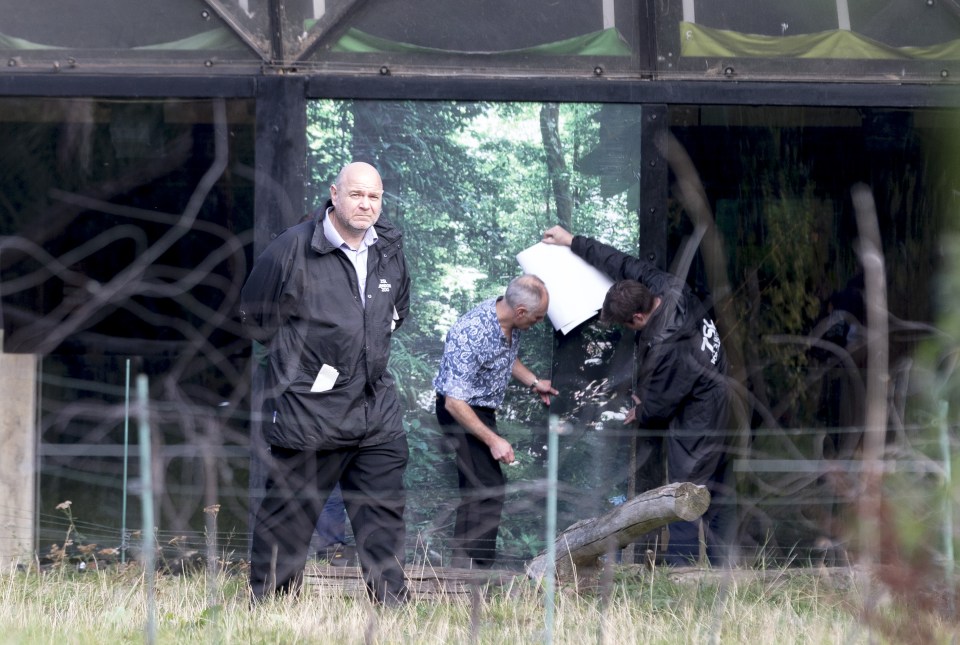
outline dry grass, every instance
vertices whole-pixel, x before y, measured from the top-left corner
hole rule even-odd
[[[503,587],[481,589],[475,595],[414,602],[398,610],[372,608],[365,600],[308,594],[298,599],[281,599],[249,609],[243,573],[223,574],[210,586],[202,573],[184,576],[160,575],[156,582],[156,637],[158,643],[545,643],[543,593],[532,583],[519,579]],[[556,597],[556,621],[552,635],[554,643],[751,643],[891,643],[881,632],[862,623],[857,589],[829,590],[817,578],[792,576],[789,580],[740,582],[723,576],[693,584],[672,582],[668,572],[621,572],[608,592],[577,593],[561,588]],[[145,642],[148,603],[142,573],[135,565],[120,570],[78,572],[66,567],[44,572],[13,572],[0,576],[0,642],[63,644]],[[884,611],[888,620],[912,621],[922,619],[891,606]],[[952,642],[952,626],[933,621],[938,642]]]

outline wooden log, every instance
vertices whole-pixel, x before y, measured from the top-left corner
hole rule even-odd
[[[581,520],[564,530],[555,540],[557,576],[562,577],[571,573],[579,566],[595,567],[598,558],[613,549],[622,548],[649,532],[672,522],[696,520],[705,512],[710,502],[710,495],[706,487],[685,482],[668,485],[642,493],[599,517]],[[546,553],[542,552],[527,565],[527,576],[538,580],[546,573]]]

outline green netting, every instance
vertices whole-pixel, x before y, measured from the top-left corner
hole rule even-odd
[[[805,58],[878,60],[949,60],[960,59],[960,39],[928,47],[891,47],[850,31],[836,30],[801,35],[780,37],[741,33],[727,30],[715,29],[687,22],[680,22],[681,55],[691,57]]]
[[[620,56],[630,56],[632,53],[629,46],[615,28],[611,28],[560,41],[520,49],[490,52],[486,51],[467,51],[447,50],[421,46],[384,39],[352,28],[333,46],[332,51],[343,53],[419,53],[442,54],[497,55],[535,54],[539,55]]]
[[[632,54],[629,46],[616,29],[612,28],[564,40],[521,49],[492,52],[458,51],[425,47],[384,39],[352,28],[333,46],[333,51],[344,53],[416,53],[493,55],[516,54],[600,56],[628,56]],[[217,28],[176,41],[132,48],[138,50],[218,50],[241,49],[245,47],[228,28]],[[35,43],[22,39],[0,34],[0,49],[17,50],[64,49],[59,47]],[[314,21],[308,21],[307,28]]]
[[[244,44],[228,28],[220,27],[175,41],[131,48],[135,50],[223,50],[244,49]],[[19,38],[0,34],[0,50],[47,50],[70,49],[63,47],[36,43]],[[98,49],[92,47],[82,49]]]
[[[233,32],[223,26],[179,40],[171,42],[133,48],[139,50],[218,50],[245,49],[244,45]]]
[[[4,35],[0,33],[0,49],[9,50],[40,50],[63,49],[60,47],[35,43],[24,39]]]

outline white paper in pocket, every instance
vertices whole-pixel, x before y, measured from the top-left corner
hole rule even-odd
[[[314,393],[325,392],[333,388],[339,374],[338,370],[329,365],[324,364],[321,368],[312,386],[310,391]]]

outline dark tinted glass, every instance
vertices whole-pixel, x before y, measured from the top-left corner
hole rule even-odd
[[[63,69],[89,69],[95,67],[167,62],[196,61],[199,70],[210,70],[215,64],[246,63],[262,59],[259,50],[267,54],[268,21],[265,11],[250,16],[234,3],[221,5],[214,0],[209,3],[202,0],[172,0],[165,2],[98,0],[87,2],[67,2],[10,0],[4,6],[4,18],[0,27],[0,49],[6,57],[9,70],[43,68],[52,60],[60,61]]]

